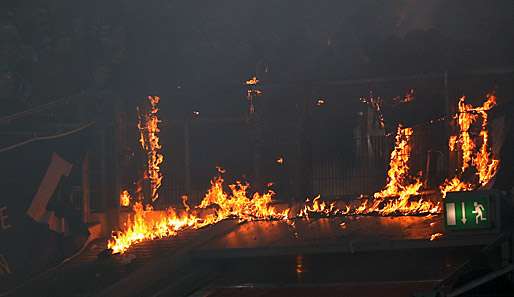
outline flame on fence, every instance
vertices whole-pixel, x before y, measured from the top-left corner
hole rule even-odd
[[[454,177],[446,180],[440,187],[441,192],[444,198],[447,192],[462,191],[470,191],[487,185],[491,179],[495,176],[499,165],[499,160],[495,159],[491,153],[488,126],[488,111],[496,105],[496,96],[493,94],[488,94],[486,99],[481,106],[474,107],[470,104],[465,103],[466,97],[461,97],[458,103],[458,113],[456,117],[459,130],[459,134],[451,136],[449,140],[449,147],[450,151],[461,151],[461,166]],[[472,130],[479,130],[478,135]],[[476,122],[481,124],[477,127]]]
[[[413,129],[399,126],[397,130],[395,141],[395,146],[391,154],[389,168],[387,175],[387,183],[383,190],[374,194],[372,198],[366,199],[362,199],[360,204],[354,207],[347,205],[343,208],[338,208],[334,202],[329,204],[321,200],[318,195],[311,203],[308,198],[304,207],[300,212],[298,216],[309,218],[309,215],[323,216],[344,215],[352,214],[356,215],[361,214],[367,214],[390,215],[394,214],[413,215],[436,213],[440,211],[440,204],[432,201],[421,198],[412,201],[411,197],[420,194],[419,191],[422,185],[422,180],[409,174],[410,169],[409,164],[412,148],[411,138],[413,134]]]
[[[123,190],[120,194],[120,206],[127,207],[129,206],[131,201],[131,197],[128,191],[127,190]]]
[[[272,203],[274,192],[270,190],[264,193],[249,194],[249,184],[238,181],[228,186],[229,191],[224,190],[223,170],[218,168],[219,175],[211,180],[211,186],[200,204],[190,208],[185,195],[182,200],[185,210],[180,212],[171,207],[157,218],[150,205],[144,208],[140,198],[134,205],[132,215],[125,224],[124,230],[114,233],[108,244],[113,253],[123,253],[132,245],[141,241],[177,235],[181,230],[201,228],[231,218],[241,221],[268,220],[282,220],[294,227],[294,222],[288,221],[290,209],[278,210]],[[369,198],[363,199],[356,205],[348,204],[340,208],[333,202],[329,203],[324,201],[318,196],[311,201],[307,199],[304,206],[295,216],[309,218],[314,215],[326,217],[340,215],[357,215],[368,214],[389,215],[393,214],[410,215],[430,214],[440,212],[440,203],[420,198],[413,200],[411,197],[419,195],[422,184],[420,178],[411,175],[409,164],[411,158],[413,129],[399,126],[395,139],[395,147],[391,153],[386,186]],[[460,149],[462,153],[462,163],[459,174],[451,179],[447,179],[440,188],[443,196],[449,191],[463,190],[468,191],[487,184],[496,174],[499,161],[493,158],[490,148],[488,129],[488,112],[496,103],[496,97],[490,94],[482,106],[474,107],[464,102],[464,97],[459,100],[459,113],[456,117],[458,121],[460,134],[450,137],[449,142],[450,151]],[[145,115],[139,114],[140,141],[148,156],[148,168],[144,176],[151,181],[152,201],[158,198],[157,191],[163,179],[159,167],[163,160],[160,150],[157,111],[158,97],[150,97],[151,111]],[[461,181],[464,171],[474,170],[475,181]],[[120,205],[130,205],[130,193],[123,191],[120,197]],[[481,118],[480,132],[476,137],[471,133],[472,125]],[[256,85],[259,81],[254,77],[245,83],[250,86]],[[431,236],[430,241],[439,238],[443,234],[437,233]],[[374,105],[379,106],[377,100]]]
[[[140,137],[139,141],[143,149],[145,150],[147,158],[147,166],[144,174],[144,178],[150,180],[151,201],[153,202],[159,198],[159,194],[158,191],[162,183],[163,175],[160,170],[160,164],[163,162],[164,158],[160,151],[163,148],[159,142],[159,137],[158,135],[160,131],[158,125],[160,121],[157,114],[159,110],[157,106],[161,98],[157,96],[148,96],[150,107],[149,111],[143,114],[138,107],[138,128],[140,132]]]

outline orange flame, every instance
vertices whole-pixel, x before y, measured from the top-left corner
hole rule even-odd
[[[437,232],[439,233],[435,233],[431,235],[430,240],[430,241],[434,241],[434,240],[438,239],[443,236],[443,233]]]
[[[440,205],[431,201],[420,198],[415,202],[410,199],[411,196],[420,195],[419,191],[422,185],[421,179],[411,176],[409,172],[409,162],[412,149],[411,138],[413,134],[412,128],[403,128],[400,124],[396,133],[396,140],[394,149],[391,153],[391,157],[389,163],[389,169],[387,172],[387,183],[383,190],[374,194],[374,202],[369,206],[367,206],[367,199],[358,210],[363,213],[377,213],[380,215],[390,215],[396,213],[407,215],[410,214],[436,213],[440,211]],[[393,198],[385,201],[384,198]]]
[[[220,175],[212,180],[210,189],[198,207],[203,208],[211,206],[216,206],[216,211],[217,221],[229,218],[236,218],[242,221],[247,221],[263,219],[287,219],[289,210],[278,211],[275,207],[271,206],[272,198],[275,194],[272,190],[268,190],[264,195],[257,192],[249,199],[247,192],[249,184],[244,184],[238,181],[234,184],[229,185],[232,194],[225,193],[223,189],[223,179]]]
[[[253,76],[253,77],[245,82],[247,86],[248,85],[255,85],[259,83],[259,81],[256,76]]]
[[[309,219],[311,214],[316,214],[321,216],[326,217],[332,216],[344,213],[344,212],[337,208],[334,202],[328,204],[324,201],[320,201],[320,194],[314,198],[312,202],[308,199],[306,200],[304,208],[298,213],[298,217],[304,217]]]
[[[147,240],[177,235],[179,231],[190,228],[195,229],[201,228],[230,218],[234,218],[240,221],[267,220],[287,220],[290,209],[278,211],[272,204],[272,198],[275,193],[270,190],[263,194],[255,193],[250,198],[248,194],[249,185],[238,182],[229,186],[230,193],[225,192],[223,188],[224,179],[220,175],[225,171],[220,170],[220,174],[211,181],[211,187],[199,205],[191,210],[186,199],[181,200],[187,210],[179,216],[174,208],[167,209],[166,214],[156,218],[151,215],[150,208],[144,209],[140,202],[136,202],[133,208],[133,219],[127,220],[124,231],[114,233],[108,244],[113,253],[123,253],[133,244]],[[212,208],[214,212],[204,215],[196,214],[200,209]]]
[[[466,96],[461,97],[458,103],[459,114],[456,116],[459,129],[459,135],[450,136],[449,147],[451,151],[456,151],[458,147],[462,153],[462,164],[456,176],[451,179],[447,179],[440,187],[441,192],[444,198],[447,192],[462,191],[470,191],[487,185],[496,174],[500,161],[493,158],[490,148],[488,126],[488,111],[496,105],[496,96],[492,94],[488,94],[484,103],[480,106],[474,107],[470,104],[465,103]],[[474,127],[472,125],[481,119],[480,131],[478,137],[473,137],[471,131]],[[463,181],[463,175],[470,170],[474,173],[469,180]],[[480,139],[480,145],[477,144]]]
[[[383,190],[374,194],[374,198],[381,198],[394,196],[398,196],[402,199],[418,194],[418,191],[422,185],[420,180],[409,175],[409,163],[411,151],[411,145],[410,143],[413,132],[413,128],[404,128],[400,125],[397,130],[395,146],[394,150],[391,153],[389,168],[387,175],[388,177],[388,182]]]
[[[412,201],[411,196],[420,195],[419,191],[422,185],[420,179],[409,174],[409,163],[411,152],[411,139],[413,132],[413,128],[403,128],[399,125],[396,136],[395,147],[391,153],[390,162],[388,173],[387,183],[383,190],[374,194],[373,199],[364,199],[358,206],[353,207],[346,205],[344,209],[338,208],[334,203],[328,204],[324,202],[319,202],[319,196],[314,199],[310,204],[308,199],[305,206],[299,213],[299,217],[308,217],[313,214],[325,216],[355,214],[376,214],[385,216],[394,214],[413,215],[437,213],[441,210],[440,203],[436,203],[422,198]]]
[[[157,96],[147,96],[150,103],[150,110],[144,115],[138,110],[138,120],[139,118],[138,126],[140,133],[140,142],[147,155],[147,167],[145,171],[145,178],[150,180],[151,196],[151,201],[153,202],[159,198],[158,190],[161,187],[163,176],[160,170],[160,164],[163,162],[164,158],[160,151],[162,147],[159,142],[158,134],[160,131],[158,125],[160,121],[157,114],[159,110],[157,106],[161,98]]]
[[[150,215],[153,214],[149,209],[145,210],[141,202],[136,202],[133,207],[133,218],[129,218],[125,224],[125,231],[113,233],[111,240],[108,241],[108,248],[112,250],[112,253],[123,253],[132,245],[136,243],[148,240],[170,236],[175,236],[181,230],[191,226],[201,226],[204,222],[196,217],[185,214],[180,216],[171,208],[167,210],[165,215],[162,215],[156,218]]]
[[[411,176],[409,172],[410,169],[409,164],[412,148],[411,139],[413,132],[413,128],[404,128],[400,125],[397,130],[395,145],[394,149],[391,153],[389,168],[387,175],[387,183],[383,190],[374,194],[374,203],[367,207],[367,199],[359,209],[363,213],[371,213],[375,212],[381,215],[389,215],[394,213],[405,214],[403,215],[412,214],[435,213],[440,211],[439,203],[435,203],[431,201],[420,198],[415,202],[410,199],[411,196],[420,195],[419,191],[422,185],[421,179]],[[393,198],[386,201],[383,198]]]
[[[127,207],[129,206],[131,201],[131,197],[128,191],[127,190],[123,190],[120,195],[120,206]]]

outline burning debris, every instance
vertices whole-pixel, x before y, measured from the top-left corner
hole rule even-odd
[[[143,114],[138,107],[138,128],[140,132],[140,137],[139,141],[147,156],[147,166],[144,177],[150,181],[151,195],[151,200],[152,202],[156,201],[159,197],[158,191],[162,183],[163,175],[160,169],[160,164],[163,162],[164,158],[160,151],[162,147],[160,143],[158,134],[160,131],[158,125],[160,121],[157,114],[159,110],[157,106],[161,98],[157,96],[148,96],[150,107],[149,111]]]
[[[461,165],[454,177],[446,180],[440,187],[441,192],[444,198],[447,192],[460,191],[470,191],[487,185],[496,174],[500,162],[492,156],[490,145],[488,126],[488,111],[496,105],[496,96],[492,94],[488,94],[484,103],[480,106],[474,107],[470,104],[465,103],[466,96],[461,97],[458,104],[458,113],[455,117],[457,121],[459,129],[459,134],[451,136],[449,140],[449,145],[450,151],[461,152]]]

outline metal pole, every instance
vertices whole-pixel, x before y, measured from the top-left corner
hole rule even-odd
[[[189,131],[190,127],[190,122],[189,120],[185,120],[184,125],[184,159],[185,181],[185,190],[187,195],[190,196],[191,194],[191,179],[190,158],[190,133]],[[178,204],[181,201],[177,201]]]
[[[86,154],[82,163],[82,201],[83,207],[82,205],[83,215],[83,220],[84,224],[89,222],[90,212],[90,192],[89,169],[89,156],[86,152]]]

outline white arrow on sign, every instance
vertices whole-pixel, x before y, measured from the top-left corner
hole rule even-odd
[[[465,202],[461,202],[462,215],[462,219],[461,220],[463,224],[466,224],[467,219],[466,218],[465,206]]]

